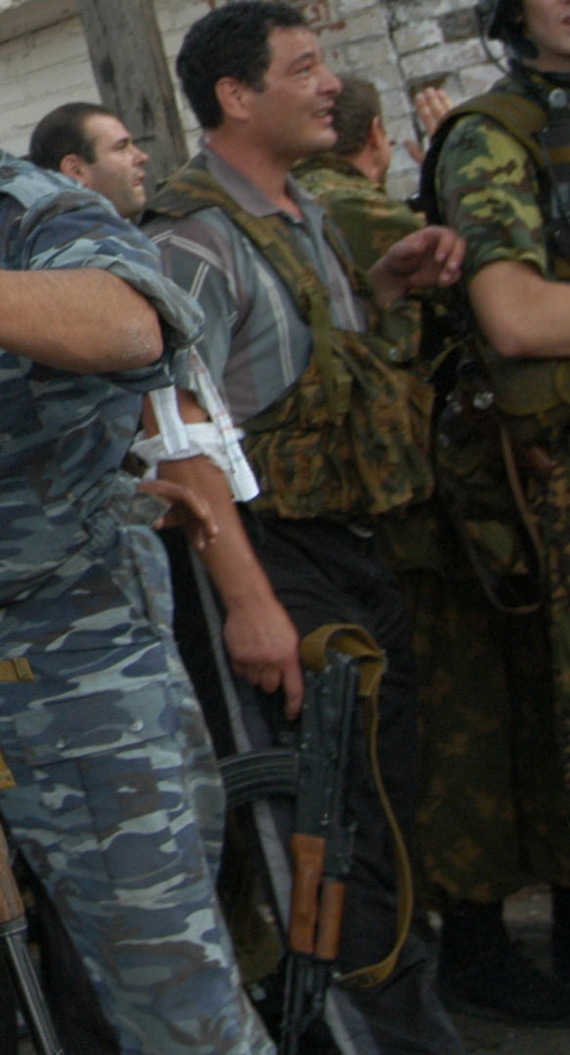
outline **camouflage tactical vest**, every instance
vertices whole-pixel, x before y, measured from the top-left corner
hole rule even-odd
[[[437,421],[434,445],[437,486],[460,529],[483,585],[495,605],[509,611],[525,612],[537,608],[544,596],[544,557],[535,521],[527,506],[528,481],[536,444],[541,444],[570,422],[570,363],[566,360],[483,360],[476,339],[463,326],[463,351],[454,386]],[[421,199],[431,222],[441,222],[435,190],[436,166],[445,138],[457,120],[468,114],[485,115],[507,130],[526,150],[534,162],[539,189],[539,204],[545,219],[550,265],[555,279],[570,280],[570,211],[563,208],[570,169],[570,114],[563,91],[559,100],[566,105],[547,109],[536,96],[531,98],[514,78],[504,78],[489,92],[470,100],[449,113],[435,135],[422,172]],[[468,316],[469,308],[466,303],[457,305],[456,315]]]
[[[292,386],[272,404],[243,424],[246,431],[245,448],[260,485],[261,493],[253,507],[293,519],[321,516],[368,521],[380,514],[428,498],[432,491],[432,474],[429,456],[429,438],[432,397],[431,387],[411,371],[404,352],[389,340],[389,321],[383,336],[342,330],[331,325],[328,292],[311,263],[299,258],[299,249],[286,224],[278,215],[256,218],[242,209],[203,168],[193,162],[161,189],[152,202],[151,213],[181,217],[205,208],[217,207],[223,210],[251,241],[283,281],[302,319],[311,329],[313,348],[310,364]],[[343,265],[355,293],[368,295],[365,282],[349,259],[332,224],[325,220],[326,238]]]
[[[458,119],[469,114],[486,115],[505,129],[523,146],[534,162],[539,186],[541,210],[546,219],[546,231],[550,262],[555,279],[570,281],[570,157],[570,109],[567,104],[547,109],[536,96],[530,99],[516,79],[508,77],[498,82],[491,90],[453,109],[445,118],[434,137],[422,171],[421,200],[431,222],[442,223],[434,183],[438,158],[447,135]],[[516,428],[522,438],[534,438],[546,426],[570,419],[570,362],[566,360],[527,361],[509,362],[507,370],[502,362],[486,361],[485,366],[498,408],[508,416],[517,419]]]

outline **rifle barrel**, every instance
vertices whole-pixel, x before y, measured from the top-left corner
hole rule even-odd
[[[57,1038],[29,953],[26,941],[27,923],[23,902],[10,863],[8,846],[3,830],[0,824],[0,950],[5,956],[6,964],[15,989],[19,1004],[38,1055],[63,1055],[63,1050]]]

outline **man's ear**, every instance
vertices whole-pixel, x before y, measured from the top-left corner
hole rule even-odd
[[[386,137],[386,133],[382,125],[378,116],[375,116],[371,122],[368,134],[368,143],[373,149],[377,149],[383,144]]]
[[[247,103],[251,89],[237,78],[228,76],[219,79],[215,86],[215,90],[218,102],[225,116],[238,120],[244,120],[248,114],[248,108]]]
[[[61,160],[59,165],[59,169],[61,173],[87,186],[88,184],[88,163],[78,155],[73,153],[64,156]]]

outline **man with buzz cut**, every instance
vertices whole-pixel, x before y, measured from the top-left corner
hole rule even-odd
[[[131,135],[117,116],[100,104],[80,101],[63,104],[43,117],[32,132],[29,148],[29,159],[40,168],[56,171],[108,199],[123,218],[132,220],[139,215],[147,199],[145,184],[145,166],[149,156],[135,144]],[[65,1048],[81,1048],[82,1055],[114,1055],[120,1050],[116,1032],[101,1011],[100,1003],[74,944],[70,941],[56,908],[22,854],[17,854],[13,865],[18,881],[26,895],[30,928],[38,947],[42,985],[59,1038]],[[9,986],[4,985],[1,999],[4,1012],[0,1029],[0,1042],[6,1055],[17,1052],[17,1032],[15,1003]],[[180,526],[173,529],[177,533],[184,528]]]
[[[501,655],[510,655],[509,688],[501,706],[481,692],[454,709],[442,707],[440,697],[425,715],[431,750],[424,760],[430,783],[421,835],[430,888],[439,895],[444,912],[438,981],[448,1000],[521,1022],[569,1024],[570,1018],[570,841],[567,816],[570,781],[570,519],[570,411],[569,407],[570,311],[570,181],[570,8],[566,0],[480,0],[477,9],[484,37],[504,43],[509,71],[490,91],[459,106],[444,122],[427,157],[423,176],[424,200],[433,214],[454,226],[467,242],[461,309],[474,338],[455,392],[440,423],[441,478],[453,505],[468,458],[478,489],[466,494],[472,513],[462,521],[472,549],[479,539],[477,567],[490,587],[499,579],[516,589],[516,581],[530,583],[532,567],[518,523],[533,526],[540,573],[526,603],[527,614],[509,615],[506,595],[491,591],[498,609],[491,615]],[[504,918],[504,899],[529,882],[547,883],[552,891],[552,973],[544,974],[511,942]],[[435,636],[444,650],[441,615],[448,607],[442,590]],[[460,748],[451,758],[449,743]]]
[[[131,220],[140,213],[146,202],[145,171],[148,154],[137,146],[128,130],[117,116],[101,105],[88,102],[71,102],[62,105],[43,117],[32,132],[29,148],[29,159],[39,167],[58,171],[110,199],[121,216]]]
[[[344,243],[332,224],[324,225],[322,209],[289,175],[297,159],[333,145],[332,107],[340,82],[325,65],[317,39],[297,10],[285,4],[253,1],[227,4],[198,20],[186,35],[176,63],[182,86],[206,135],[200,155],[160,191],[149,206],[149,231],[161,250],[166,271],[201,303],[207,320],[200,348],[229,405],[234,423],[242,428],[262,493],[254,505],[230,505],[225,483],[202,458],[163,467],[170,479],[188,480],[211,501],[221,532],[205,560],[225,611],[224,637],[253,744],[260,742],[251,725],[261,722],[266,736],[271,694],[281,689],[289,718],[298,713],[303,689],[298,639],[327,623],[359,624],[386,651],[389,665],[382,684],[379,746],[384,782],[406,839],[411,838],[416,782],[416,699],[409,627],[404,602],[378,546],[375,525],[379,509],[397,510],[431,490],[431,475],[425,451],[411,450],[399,414],[410,412],[404,392],[409,380],[389,330],[409,289],[457,280],[463,246],[447,228],[429,227],[394,245],[360,286]],[[426,949],[414,934],[406,941],[389,980],[330,994],[337,1019],[327,1018],[341,1051],[390,1055],[458,1055],[464,1047],[433,992]],[[355,850],[347,888],[339,967],[345,974],[377,963],[392,949],[397,931],[393,853],[389,832],[373,784],[361,718],[353,734],[349,808],[357,823]],[[377,355],[365,350],[369,314],[382,315]],[[431,398],[428,388],[414,391],[425,411]],[[398,409],[391,403],[396,388],[403,394]]]

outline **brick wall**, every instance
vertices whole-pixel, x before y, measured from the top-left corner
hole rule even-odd
[[[320,39],[329,63],[336,72],[346,71],[372,79],[381,92],[387,125],[397,144],[391,171],[391,190],[401,196],[411,192],[415,187],[416,170],[403,145],[404,140],[414,136],[412,93],[427,84],[442,85],[456,102],[487,87],[499,74],[487,58],[479,42],[473,10],[473,0],[295,0]],[[81,25],[73,0],[0,0],[0,96],[2,100],[2,146],[18,154],[26,151],[31,129],[42,114],[69,99],[98,99]],[[183,35],[191,21],[210,10],[210,0],[155,0],[155,7],[168,58],[173,63]],[[191,145],[195,144],[197,132],[194,117],[179,95],[182,117]]]

